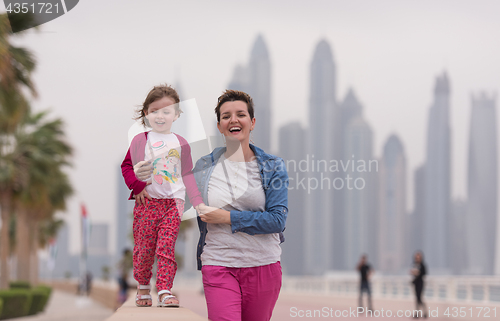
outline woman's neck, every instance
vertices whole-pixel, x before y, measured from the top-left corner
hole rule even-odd
[[[242,144],[240,141],[232,142],[228,140],[226,142],[227,146],[226,147],[226,151],[224,155],[227,159],[236,162],[250,162],[255,155],[250,147],[248,142]]]

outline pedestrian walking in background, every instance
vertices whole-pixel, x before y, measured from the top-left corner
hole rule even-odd
[[[414,260],[412,269],[410,270],[410,274],[414,276],[413,282],[416,296],[416,310],[418,311],[420,310],[420,314],[415,315],[414,318],[418,318],[419,315],[427,319],[426,306],[422,299],[422,294],[424,290],[424,284],[425,286],[424,278],[427,273],[427,270],[423,259],[423,255],[421,251],[417,251],[414,255]]]
[[[127,248],[128,249],[124,249],[122,257],[118,263],[118,269],[119,275],[118,279],[119,287],[119,291],[118,300],[120,306],[125,302],[127,298],[127,294],[129,286],[128,281],[128,276],[133,267],[133,263],[132,254],[131,250]]]
[[[368,307],[369,310],[372,310],[373,306],[372,305],[372,301],[370,283],[369,281],[372,274],[374,272],[367,260],[367,255],[363,254],[361,257],[356,269],[360,272],[360,279],[359,302],[359,307],[363,307],[363,301],[362,299],[364,291],[367,293]]]

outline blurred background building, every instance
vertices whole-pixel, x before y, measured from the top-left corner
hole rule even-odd
[[[247,91],[254,99],[257,122],[254,138],[256,145],[285,159],[290,179],[289,198],[289,212],[282,257],[283,272],[288,275],[321,275],[334,271],[352,271],[362,254],[367,254],[375,270],[382,274],[407,274],[413,252],[422,249],[431,274],[472,274],[489,275],[495,273],[495,260],[499,260],[497,244],[498,204],[498,164],[496,110],[496,96],[481,92],[472,96],[468,164],[468,184],[467,199],[452,200],[451,191],[452,173],[450,111],[451,107],[451,79],[445,70],[435,78],[432,103],[428,111],[427,129],[425,162],[415,169],[409,168],[404,140],[396,132],[387,137],[382,151],[373,150],[375,131],[370,124],[370,120],[363,112],[363,106],[353,88],[349,88],[341,101],[337,96],[337,66],[343,62],[335,62],[330,43],[324,39],[320,40],[313,49],[309,71],[310,79],[307,127],[299,122],[291,122],[278,128],[276,150],[271,149],[271,122],[273,115],[271,78],[273,67],[271,63],[272,45],[266,43],[264,35],[259,34],[253,44],[248,63],[236,65],[227,88]],[[102,266],[113,267],[123,249],[132,247],[131,231],[133,202],[127,200],[129,195],[120,173],[118,180],[116,227],[116,249],[109,252],[110,227],[103,224],[93,224],[89,256],[89,267],[95,276],[102,276]],[[78,258],[68,254],[68,229],[63,227],[58,236],[58,262],[52,276],[78,275]],[[184,267],[180,272],[187,276],[196,275],[194,252],[198,234],[195,220],[180,239],[177,249],[183,257]],[[413,199],[413,207],[408,210],[409,198]]]
[[[496,98],[483,92],[471,97],[471,110],[468,164],[468,203],[466,213],[465,245],[468,253],[468,274],[486,274],[490,275],[494,273],[495,253],[497,233],[498,202],[497,198],[498,188],[498,160],[496,114]]]

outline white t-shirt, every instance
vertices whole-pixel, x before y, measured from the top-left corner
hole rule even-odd
[[[181,148],[180,143],[176,135],[172,133],[168,134],[164,134],[149,132],[147,142],[145,148],[145,161],[151,160],[153,164],[152,184],[146,186],[146,190],[152,198],[162,199],[175,198],[185,199],[185,187],[182,180],[181,155]]]
[[[261,266],[275,263],[280,260],[281,252],[279,233],[250,235],[243,232],[232,233],[231,226],[227,224],[213,224],[209,223],[203,251],[201,258],[203,265],[212,265],[239,268]],[[228,160],[222,155],[214,169],[208,185],[208,205],[229,211],[233,210],[242,211],[265,211],[265,196],[257,161],[247,162],[235,162]]]

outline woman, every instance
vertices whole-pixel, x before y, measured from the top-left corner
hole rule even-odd
[[[198,223],[201,235],[198,246],[198,267],[202,272],[209,319],[213,321],[226,320],[270,320],[281,286],[282,273],[280,263],[282,233],[285,227],[288,209],[288,176],[282,159],[266,153],[249,142],[251,133],[255,126],[253,102],[249,95],[241,91],[227,90],[219,97],[215,112],[217,116],[217,128],[223,136],[226,147],[217,148],[211,153],[198,160],[193,171],[205,205],[200,205]]]
[[[416,300],[416,305],[417,315],[413,317],[417,318],[419,316],[418,311],[421,306],[423,309],[423,315],[425,319],[427,317],[426,310],[426,306],[422,300],[422,294],[424,287],[424,277],[427,273],[426,271],[426,267],[423,261],[423,256],[422,252],[418,251],[414,255],[414,263],[413,268],[409,271],[414,276],[413,283],[415,288]]]

